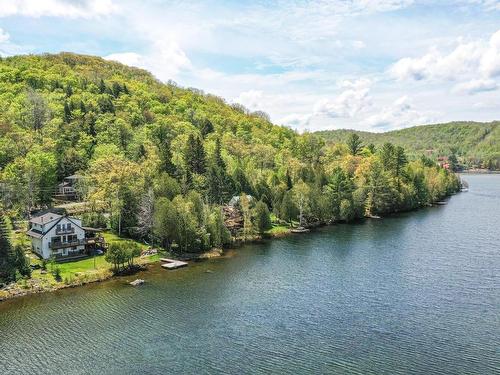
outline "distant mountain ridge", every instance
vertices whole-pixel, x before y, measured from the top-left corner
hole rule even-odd
[[[371,143],[378,147],[387,142],[403,146],[411,157],[416,157],[424,154],[432,158],[440,156],[448,156],[455,153],[462,164],[467,168],[488,168],[494,170],[500,170],[500,121],[486,122],[452,122],[439,124],[415,126],[403,129],[380,133],[343,129],[314,132],[330,143],[345,142],[352,133],[358,134],[366,146]]]

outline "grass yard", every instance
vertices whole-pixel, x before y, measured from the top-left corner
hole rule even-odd
[[[148,245],[141,242],[126,238],[120,237],[117,235],[113,233],[109,232],[103,232],[102,235],[107,243],[116,242],[121,242],[126,241],[134,242],[140,246],[141,250],[145,250],[149,247]]]
[[[290,228],[289,226],[279,225],[273,225],[273,228],[272,228],[265,233],[274,236],[286,234],[290,232]]]
[[[52,273],[53,269],[59,268],[61,279],[61,283],[66,283],[70,284],[82,282],[87,282],[106,278],[110,276],[112,265],[106,261],[104,255],[101,255],[79,260],[51,264],[50,261],[47,265],[47,273],[43,273],[40,269],[33,271],[32,278],[36,278],[46,284],[54,285],[58,284]],[[113,233],[107,232],[101,233],[108,244],[112,242],[134,242],[140,246],[141,250],[146,250],[149,246],[143,243],[126,238],[120,237]],[[138,264],[157,263],[162,255],[159,254],[149,256],[136,258],[135,261]],[[43,262],[33,254],[30,254],[31,264],[40,264]]]

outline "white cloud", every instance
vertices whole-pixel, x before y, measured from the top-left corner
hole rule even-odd
[[[112,0],[92,0],[74,1],[52,0],[0,0],[0,17],[16,16],[17,15],[36,18],[46,16],[55,17],[78,18],[91,18],[110,14],[116,10],[117,6],[113,4]]]
[[[391,68],[390,71],[395,78],[420,80],[427,79],[454,79],[473,70],[477,70],[483,52],[479,43],[468,43],[458,45],[450,54],[444,54],[434,47],[430,52],[423,56],[418,58],[404,58],[395,63]]]
[[[10,35],[2,29],[0,27],[0,45],[9,41],[10,37]]]
[[[491,89],[496,86],[492,80],[500,75],[500,30],[499,30],[491,36],[488,42],[481,40],[466,42],[460,41],[453,51],[445,53],[434,47],[431,51],[421,57],[413,58],[407,57],[399,60],[389,69],[392,76],[400,80],[410,79],[417,80],[424,80],[428,79],[439,80],[462,81],[458,86],[458,90],[466,91],[484,88]]]
[[[311,115],[310,114],[306,114],[292,113],[278,120],[278,123],[286,125],[298,130],[304,130],[308,128],[310,124],[311,119]]]
[[[396,129],[414,125],[426,124],[433,121],[429,113],[422,113],[414,108],[407,96],[402,96],[391,104],[391,105],[384,108],[379,112],[370,116],[365,120],[367,125],[377,130],[381,130]]]
[[[164,40],[155,42],[149,52],[143,55],[133,52],[115,53],[104,57],[105,59],[117,61],[125,64],[145,69],[151,71],[160,79],[166,81],[171,79],[175,79],[178,74],[183,70],[192,68],[191,62],[184,52],[175,42]]]
[[[457,93],[461,93],[474,94],[481,92],[489,91],[493,91],[497,89],[498,85],[495,80],[489,79],[476,79],[478,80],[473,80],[466,82],[460,83],[454,86],[453,91]]]
[[[233,102],[238,103],[243,105],[247,108],[253,111],[257,110],[261,110],[263,107],[262,99],[263,101],[263,92],[259,90],[249,90],[241,93],[238,97],[233,100]]]
[[[10,56],[15,54],[26,53],[26,50],[20,46],[15,44],[11,41],[10,34],[1,28],[0,29],[0,56],[3,57]]]
[[[349,81],[347,80],[340,83],[340,87],[344,89],[336,98],[332,100],[324,99],[316,103],[313,113],[314,116],[319,115],[323,115],[334,118],[339,117],[354,117],[358,114],[366,111],[372,104],[369,94],[371,84],[371,81],[367,79],[359,79],[355,81]]]
[[[480,65],[480,69],[483,74],[488,77],[495,77],[500,75],[500,29],[495,33],[494,33],[490,39],[489,44],[484,53],[481,57]]]
[[[126,65],[139,67],[140,65],[144,65],[143,58],[140,54],[133,52],[126,52],[122,53],[115,53],[104,57],[105,59],[119,62]]]

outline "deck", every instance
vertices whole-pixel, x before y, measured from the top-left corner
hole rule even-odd
[[[175,269],[187,266],[189,264],[186,262],[177,260],[166,258],[160,258],[160,261],[165,263],[160,266],[166,269]]]

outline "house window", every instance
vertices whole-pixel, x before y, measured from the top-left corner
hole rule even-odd
[[[57,224],[56,231],[60,231],[61,229],[61,225],[59,224]]]

